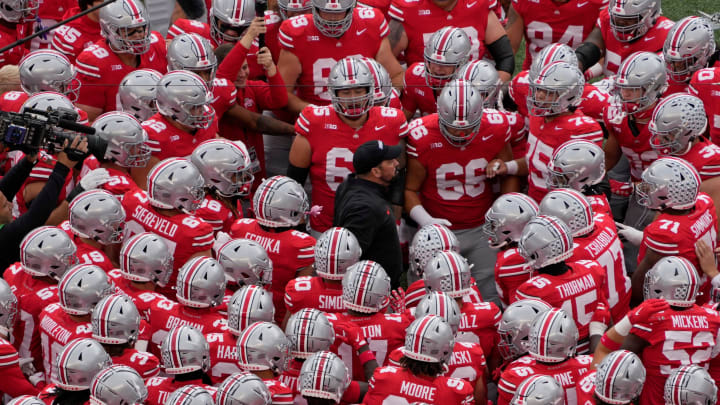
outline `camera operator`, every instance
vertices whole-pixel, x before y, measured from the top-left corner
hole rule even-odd
[[[27,212],[13,221],[12,216],[12,200],[30,173],[37,161],[37,152],[29,154],[12,168],[0,181],[0,244],[3,248],[3,253],[0,257],[0,271],[4,271],[9,265],[19,260],[19,245],[28,232],[44,224],[57,205],[58,197],[68,174],[75,165],[81,161],[88,151],[87,140],[82,136],[78,135],[73,140],[69,147],[67,139],[63,145],[63,151],[57,155],[57,161],[52,172],[41,191],[35,199]]]

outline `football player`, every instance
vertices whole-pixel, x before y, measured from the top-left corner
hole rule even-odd
[[[16,2],[11,2],[3,3],[2,12],[0,15],[1,26],[0,33],[0,47],[4,47],[11,44],[17,40],[31,34],[28,32],[34,20],[40,4],[31,0],[23,0]],[[21,58],[29,52],[30,41],[21,46],[15,46],[0,54],[0,64],[5,65],[17,65]]]
[[[313,355],[304,363],[300,372],[299,379],[300,393],[303,399],[310,405],[323,405],[338,404],[348,400],[352,402],[358,402],[363,395],[364,391],[357,396],[355,400],[351,400],[352,396],[347,393],[353,389],[352,385],[348,386],[349,373],[347,368],[339,357],[331,352],[323,351]]]
[[[101,8],[99,12],[99,22],[103,38],[81,52],[78,56],[75,64],[78,68],[78,77],[81,83],[78,105],[88,113],[88,117],[91,121],[104,112],[113,111],[118,109],[116,96],[120,82],[129,72],[138,68],[151,68],[164,73],[166,69],[166,47],[165,42],[159,33],[150,31],[147,13],[143,4],[134,0],[122,0]]]
[[[357,58],[347,57],[334,65],[329,75],[327,84],[332,102],[332,106],[307,106],[300,114],[295,124],[296,135],[291,148],[289,158],[288,176],[303,185],[309,172],[312,189],[311,199],[314,205],[322,206],[323,210],[319,215],[310,218],[310,227],[314,235],[325,231],[332,226],[335,193],[340,184],[352,171],[352,155],[358,147],[369,140],[379,140],[388,145],[398,145],[408,132],[407,124],[401,111],[391,108],[373,106],[374,92],[374,79],[366,64]],[[334,135],[327,136],[328,131]]]
[[[269,288],[272,281],[273,268],[273,264],[264,248],[257,242],[247,239],[232,239],[220,247],[217,251],[216,256],[226,275],[228,282],[227,289],[234,292],[246,285],[252,285]]]
[[[146,121],[158,112],[156,100],[157,84],[162,77],[161,73],[152,69],[137,69],[127,74],[120,83],[118,91],[118,110],[125,112],[133,116],[140,122]]]
[[[597,369],[587,372],[577,383],[577,405],[596,405],[615,404],[620,405],[634,403],[642,391],[646,376],[646,371],[639,357],[633,353],[626,350],[619,350],[611,353],[598,364]]]
[[[114,364],[108,367],[96,374],[91,383],[90,401],[93,403],[125,403],[129,404],[138,403],[143,403],[147,397],[148,393],[144,380],[137,371],[127,366]]]
[[[663,47],[663,57],[670,84],[666,94],[685,93],[688,85],[694,74],[702,68],[711,67],[718,64],[718,55],[715,51],[714,29],[711,21],[703,17],[690,16],[679,20],[673,27],[668,34]]]
[[[37,395],[38,389],[33,386],[38,384],[42,378],[40,373],[30,376],[30,382],[24,375],[20,365],[20,358],[17,351],[10,342],[19,313],[18,308],[18,300],[13,293],[9,284],[5,280],[0,280],[0,355],[3,360],[0,366],[0,371],[4,377],[0,383],[0,391],[12,397],[16,397],[22,395]]]
[[[398,109],[402,109],[402,104],[400,100],[400,93],[392,85],[391,79],[386,69],[374,59],[365,57],[360,59],[367,64],[375,82],[375,86],[373,103],[375,106],[390,107]]]
[[[493,110],[483,110],[484,94],[464,80],[453,80],[444,87],[437,100],[438,112],[413,121],[409,126],[410,134],[408,141],[408,173],[405,188],[405,209],[419,226],[438,223],[448,226],[460,240],[460,251],[473,265],[473,275],[483,298],[488,301],[497,301],[497,292],[492,281],[495,258],[488,246],[476,242],[481,237],[485,211],[491,206],[494,197],[489,177],[489,161],[504,161],[513,159],[509,144],[510,132],[506,116]],[[502,191],[510,191],[511,183],[503,180]]]
[[[275,319],[279,325],[285,318],[286,308],[284,302],[285,287],[293,278],[312,275],[315,239],[310,235],[292,229],[304,219],[309,206],[304,189],[296,181],[284,176],[275,176],[261,182],[253,197],[254,219],[241,219],[233,224],[230,234],[233,238],[242,238],[256,241],[264,248],[273,264],[272,281],[269,286],[276,312]]]
[[[720,64],[716,61],[714,65],[712,64],[695,72],[690,80],[687,90],[690,94],[694,95],[702,100],[708,117],[709,126],[709,135],[712,142],[716,144],[720,144],[720,123],[717,119],[720,115],[720,103],[718,103],[718,94],[714,91],[716,83],[720,82]]]
[[[99,8],[84,15],[57,28],[51,42],[51,47],[55,50],[63,54],[73,63],[82,51],[102,38],[99,22]],[[63,19],[68,18],[99,4],[97,0],[79,0],[77,5],[66,10]]]
[[[664,386],[664,398],[666,405],[683,405],[693,403],[706,403],[711,404],[715,402],[717,398],[717,387],[715,381],[704,368],[696,365],[687,365],[679,368],[673,371],[667,379]]]
[[[533,405],[537,404],[560,405],[565,404],[565,396],[563,388],[555,378],[547,375],[532,375],[521,382],[510,402],[510,405]]]
[[[232,405],[247,404],[270,405],[272,400],[270,393],[267,387],[259,377],[247,372],[236,373],[224,380],[217,388],[216,400],[215,405]]]
[[[497,329],[500,339],[498,346],[498,350],[502,357],[503,363],[497,368],[500,372],[504,371],[510,363],[528,354],[529,340],[529,335],[532,324],[535,318],[539,315],[553,308],[543,301],[531,299],[516,301],[509,305],[505,310]]]

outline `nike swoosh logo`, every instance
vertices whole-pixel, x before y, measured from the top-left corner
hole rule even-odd
[[[471,3],[467,3],[467,8],[470,8],[474,6],[477,2],[478,1],[475,1]]]
[[[154,54],[149,57],[149,61],[152,62],[155,58],[155,54]]]
[[[654,39],[655,37],[653,36],[651,37],[646,37],[645,36],[644,41],[649,41]]]
[[[363,34],[367,29],[364,29],[356,31],[356,35],[359,36]]]
[[[579,2],[578,4],[577,2],[577,7],[579,8],[584,6],[589,3],[587,2]]]
[[[490,136],[485,136],[481,137],[482,141],[485,141],[491,138],[492,138],[493,135],[488,135]]]
[[[384,125],[380,126],[376,126],[374,127],[375,131],[378,131],[384,128],[386,126]]]

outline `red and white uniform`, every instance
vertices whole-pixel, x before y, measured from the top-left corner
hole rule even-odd
[[[279,33],[279,42],[282,49],[297,56],[301,64],[301,73],[297,80],[297,96],[303,100],[316,105],[329,105],[331,100],[327,87],[327,81],[330,71],[337,61],[349,56],[363,56],[374,59],[378,52],[382,41],[387,35],[389,30],[388,25],[381,13],[372,8],[354,7],[352,21],[346,32],[339,38],[327,37],[316,28],[311,15],[302,15],[296,16],[282,22]]]
[[[571,315],[575,321],[579,332],[579,339],[577,349],[578,353],[586,352],[589,348],[589,327],[594,311],[601,305],[608,309],[607,301],[605,296],[606,270],[597,262],[589,260],[566,263],[569,268],[566,273],[559,275],[541,274],[533,277],[517,289],[514,301],[522,299],[539,299],[544,301],[555,308],[561,308]]]
[[[573,254],[568,261],[589,260],[595,261],[605,268],[607,277],[604,293],[607,299],[612,316],[613,321],[617,322],[624,317],[629,309],[631,281],[626,272],[623,252],[614,221],[611,216],[600,214],[594,214],[595,229],[586,236],[573,238],[574,246]]]
[[[456,342],[467,342],[479,344],[482,348],[484,353],[490,355],[499,341],[499,336],[497,330],[502,314],[497,305],[491,302],[484,302],[478,304],[465,302],[460,306],[461,314],[461,321],[456,336]]]
[[[525,258],[520,255],[518,248],[514,247],[503,251],[498,251],[494,272],[497,291],[500,299],[504,307],[507,307],[512,301],[518,287],[531,278],[531,269],[527,266]]]
[[[525,118],[518,112],[500,110],[499,112],[505,115],[510,127],[510,132],[511,136],[510,143],[512,151],[513,159],[518,159],[526,155],[528,127]]]
[[[706,139],[699,139],[698,142],[693,145],[688,152],[682,155],[675,155],[691,163],[698,172],[702,181],[704,181],[715,177],[720,176],[720,146],[717,145]]]
[[[580,378],[576,385],[577,405],[596,405],[595,396],[595,384],[596,372],[597,371],[593,370],[588,372]]]
[[[455,342],[452,355],[449,362],[446,366],[446,370],[442,375],[448,377],[465,380],[475,387],[478,380],[484,380],[487,373],[487,366],[485,356],[480,345],[475,343],[461,342]],[[404,356],[401,348],[396,348],[390,355],[389,365],[399,367],[401,367],[400,359]]]
[[[599,194],[595,195],[584,195],[590,204],[593,211],[593,213],[606,215],[607,216],[612,216],[611,210],[608,198],[605,194]]]
[[[145,402],[146,405],[164,405],[171,394],[176,390],[184,387],[188,385],[197,385],[206,390],[215,398],[217,390],[214,387],[204,384],[201,379],[179,381],[175,381],[172,376],[168,377],[154,377],[149,379],[145,382],[148,392],[148,396]]]
[[[361,333],[362,338],[366,340],[377,361],[380,366],[387,365],[389,361],[389,354],[395,349],[404,345],[405,339],[405,331],[412,321],[406,314],[394,314],[377,313],[364,316],[354,316],[347,314],[337,315],[338,320],[345,321],[357,327]],[[354,372],[357,376],[358,369]]]
[[[648,124],[634,123],[638,132],[636,137],[630,128],[629,116],[622,111],[618,106],[609,105],[604,113],[604,124],[610,135],[614,136],[623,154],[627,157],[630,167],[631,178],[633,182],[639,182],[643,171],[653,162],[659,158],[659,154],[650,145],[650,140],[651,134],[648,128]],[[644,111],[636,114],[636,118],[641,117],[645,118],[647,114],[652,114],[652,108],[648,111]]]
[[[689,260],[699,272],[700,266],[695,249],[695,244],[702,239],[713,251],[717,246],[717,233],[718,229],[716,211],[712,200],[706,193],[699,193],[696,202],[695,207],[690,213],[681,215],[673,215],[661,212],[650,225],[644,229],[642,242],[638,254],[638,263],[642,262],[648,248],[664,256],[680,256]],[[699,305],[708,301],[710,284],[705,275],[701,274],[701,280],[708,281],[700,287],[703,294],[698,295],[697,301]]]
[[[80,264],[88,264],[97,266],[103,269],[106,273],[114,269],[114,267],[109,258],[103,251],[96,248],[83,241],[80,237],[74,234],[70,227],[69,220],[61,222],[60,226],[68,235],[73,241],[77,248],[76,255]]]
[[[436,404],[440,402],[459,405],[474,404],[474,387],[467,382],[463,380],[441,376],[433,377],[416,376],[406,369],[392,366],[377,368],[369,383],[368,391],[363,400],[364,405],[378,405],[392,403],[419,403]]]
[[[547,375],[557,380],[563,388],[565,392],[565,404],[576,404],[577,395],[575,389],[576,384],[580,379],[590,368],[590,364],[592,360],[592,356],[578,356],[571,358],[559,363],[544,363],[538,362],[530,356],[526,355],[509,364],[507,368],[503,372],[498,383],[498,405],[508,405],[520,383],[528,377],[536,374],[543,375]]]
[[[437,112],[436,96],[433,89],[427,85],[425,63],[422,61],[414,64],[407,68],[404,74],[404,90],[401,99],[403,109],[415,113],[418,109],[422,116],[433,114]]]
[[[361,128],[355,129],[343,122],[331,105],[322,107],[310,105],[301,112],[295,124],[296,133],[306,138],[311,146],[310,180],[312,187],[311,201],[316,205],[324,206],[322,212],[318,215],[310,218],[310,224],[313,230],[323,232],[332,226],[335,192],[344,179],[353,172],[352,165],[353,154],[360,145],[371,140],[380,140],[389,145],[397,145],[407,133],[408,127],[403,113],[396,109],[384,107],[374,107],[369,110],[367,119]]]
[[[103,38],[100,32],[99,22],[93,21],[85,15],[77,19],[64,24],[56,29],[50,45],[53,49],[62,53],[69,59],[71,63],[75,63],[77,57],[82,51]],[[80,13],[79,7],[74,7],[66,11],[63,19],[71,17]]]
[[[117,198],[121,200],[128,191],[138,188],[135,182],[129,174],[111,167],[106,169],[110,176],[110,180],[99,187],[99,188],[109,192]],[[98,164],[97,160],[92,156],[86,159],[82,168],[80,178],[81,178],[94,168],[90,168],[94,164]]]
[[[160,371],[160,362],[157,356],[150,353],[136,350],[137,349],[129,348],[124,350],[121,355],[112,357],[112,361],[113,365],[124,365],[132,368],[145,380],[157,376]]]
[[[17,295],[19,307],[19,318],[18,323],[13,330],[13,343],[19,353],[21,358],[33,358],[33,364],[38,371],[44,370],[40,332],[40,316],[44,309],[50,305],[58,302],[57,286],[52,285],[21,295]]]
[[[116,288],[122,291],[122,293],[126,295],[132,299],[141,316],[145,321],[149,321],[149,311],[152,303],[158,300],[167,299],[166,297],[153,291],[143,290],[135,288],[129,280],[125,279],[119,269],[114,269],[106,273],[112,281]]]
[[[281,382],[277,377],[273,379],[263,379],[263,381],[268,388],[270,392],[272,405],[293,405],[293,391],[287,386]]]
[[[720,67],[711,67],[702,69],[694,73],[689,83],[688,92],[702,100],[707,115],[710,138],[713,143],[720,144],[720,92],[717,88],[720,81]]]
[[[405,292],[405,300],[406,308],[413,308],[417,306],[420,301],[426,294],[424,280],[421,279],[416,281],[409,285]],[[471,293],[463,297],[463,302],[476,303],[480,303],[484,302],[480,292],[477,287],[475,279],[471,277]]]
[[[208,373],[214,384],[219,384],[232,374],[244,371],[238,366],[237,337],[225,329],[225,331],[206,334],[205,336],[210,348],[210,360],[211,368]]]
[[[636,321],[629,332],[648,342],[641,355],[641,359],[646,369],[647,376],[639,402],[640,405],[664,405],[663,390],[665,380],[673,370],[682,366],[692,364],[707,368],[715,345],[720,327],[720,316],[716,311],[695,305],[690,308],[682,310],[675,310],[671,308],[652,314],[646,319]]]
[[[39,317],[39,327],[42,351],[43,355],[43,366],[47,383],[51,382],[51,376],[52,366],[55,360],[67,343],[75,339],[92,337],[92,328],[90,322],[77,322],[71,319],[70,315],[66,314],[59,304],[55,303],[50,305],[43,310]]]
[[[548,191],[546,182],[548,175],[548,170],[547,166],[555,150],[565,142],[577,139],[591,141],[602,147],[603,133],[598,123],[592,118],[585,115],[580,111],[576,111],[572,114],[556,116],[550,121],[546,122],[545,117],[537,116],[531,116],[529,125],[528,146],[526,157],[529,173],[529,185],[527,194],[536,201],[541,201]]]
[[[2,111],[13,112],[20,112],[21,109],[26,100],[29,98],[29,95],[23,91],[9,91],[2,94],[2,97],[0,97],[0,108]]]
[[[294,278],[286,285],[285,292],[285,304],[289,312],[294,313],[305,308],[311,308],[333,313],[345,311],[345,306],[342,300],[343,289],[341,284],[333,284],[328,282],[322,278],[317,276],[313,277],[307,276]]]
[[[19,23],[16,27],[12,28],[0,24],[0,48],[4,47],[13,43],[17,40],[31,34],[31,29],[32,23],[28,24]],[[0,66],[9,65],[18,65],[22,58],[29,52],[29,47],[30,43],[26,42],[25,44],[16,46],[0,54]]]
[[[207,193],[200,207],[195,213],[196,216],[202,219],[207,223],[211,225],[214,233],[222,231],[225,232],[229,232],[232,225],[237,219],[242,218],[242,211],[238,209],[238,216],[222,202],[214,198]]]
[[[19,363],[19,354],[10,342],[0,337],[0,375],[2,375],[2,379],[0,379],[0,394],[6,394],[11,397],[17,397],[23,395],[37,395],[39,391],[28,382],[21,369]]]
[[[77,103],[99,108],[106,112],[120,110],[117,94],[120,82],[129,73],[137,69],[144,68],[154,69],[162,73],[167,72],[166,44],[162,36],[156,32],[151,32],[151,48],[144,54],[140,56],[139,66],[134,67],[124,64],[103,38],[84,50],[79,54],[75,63],[78,73],[78,78],[81,82],[80,93]]]
[[[574,49],[578,47],[593,29],[601,9],[607,5],[607,1],[599,0],[584,1],[572,0],[565,2],[558,2],[551,0],[512,0],[512,6],[519,16],[523,18],[525,39],[527,44],[523,69],[529,69],[533,58],[545,47],[553,43],[563,43]]]
[[[189,157],[195,148],[204,141],[215,138],[217,131],[217,119],[206,129],[199,128],[192,134],[173,126],[161,113],[157,113],[142,123],[142,127],[148,132],[148,139],[147,144],[153,156],[161,160],[173,157]]]
[[[644,51],[648,52],[661,53],[666,38],[670,30],[673,26],[674,22],[663,16],[659,17],[654,25],[643,37],[631,42],[621,42],[616,39],[610,26],[610,17],[607,9],[602,9],[597,20],[597,25],[600,29],[605,46],[604,69],[604,76],[608,77],[617,74],[620,66],[625,59],[633,53]]]
[[[487,26],[488,14],[495,1],[459,0],[449,13],[439,7],[431,0],[393,0],[389,12],[390,17],[402,23],[408,39],[408,44],[405,50],[405,56],[408,66],[424,60],[424,46],[434,32],[451,24],[456,27],[461,28],[468,36],[471,42],[470,60],[481,59],[485,54],[485,35]]]
[[[427,175],[420,189],[420,197],[423,206],[431,216],[446,219],[452,223],[451,229],[469,229],[484,224],[484,215],[495,199],[491,183],[484,177],[487,164],[501,152],[510,138],[509,126],[505,115],[490,109],[484,109],[479,130],[474,140],[460,148],[451,145],[441,133],[437,113],[411,122],[407,148],[408,157],[416,160],[425,168]]]

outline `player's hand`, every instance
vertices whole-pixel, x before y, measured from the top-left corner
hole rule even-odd
[[[640,246],[643,236],[643,232],[637,229],[627,225],[621,223],[615,222],[618,230],[618,235],[621,241],[629,243],[635,246]]]
[[[77,156],[82,155],[86,155],[88,151],[87,139],[81,135],[77,135],[70,144],[66,139],[63,144],[62,151],[58,152],[57,162],[62,164],[69,168],[73,168],[79,162],[84,159],[76,159]]]
[[[664,311],[670,308],[669,304],[663,299],[658,298],[654,299],[645,300],[641,305],[630,311],[627,314],[629,320],[633,325],[637,323],[646,323],[649,317],[658,312]]]
[[[247,49],[250,49],[254,40],[261,34],[266,34],[266,29],[264,17],[255,17],[248,28],[243,36],[240,40],[241,44]]]
[[[264,47],[259,50],[257,56],[257,60],[258,64],[262,66],[268,77],[269,76],[274,76],[277,72],[276,66],[273,61],[271,52],[268,47]]]
[[[500,159],[495,159],[488,163],[486,170],[486,177],[489,179],[499,176],[506,175],[507,173],[507,167],[504,161]]]
[[[631,182],[623,182],[612,179],[609,180],[612,193],[619,196],[628,197],[633,194],[634,190],[634,184]]]
[[[108,171],[104,168],[99,168],[91,171],[81,178],[80,183],[84,190],[88,190],[95,189],[101,186],[111,180],[111,176]]]
[[[212,247],[213,252],[217,255],[219,251],[222,247],[223,246],[232,239],[229,234],[226,233],[221,231],[217,233],[215,237],[215,241]]]
[[[444,225],[449,227],[453,224],[446,219],[442,218],[437,218],[433,217],[426,211],[422,205],[417,205],[411,209],[409,214],[412,219],[421,227],[427,225],[433,224],[437,224]]]
[[[406,293],[402,287],[398,287],[398,289],[391,291],[390,306],[391,310],[395,313],[404,313],[406,310]]]
[[[695,249],[700,265],[701,269],[705,274],[711,278],[713,278],[720,273],[717,268],[716,258],[715,253],[703,240],[699,240],[695,245]]]

